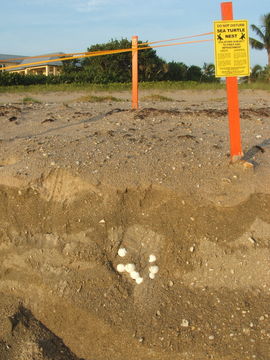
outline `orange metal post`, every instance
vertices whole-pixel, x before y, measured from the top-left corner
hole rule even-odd
[[[138,49],[138,36],[133,36],[132,39],[132,49],[134,49],[132,52],[132,109],[138,109]]]
[[[238,84],[237,77],[227,77],[226,80],[227,93],[228,109],[229,125],[230,133],[230,145],[231,161],[234,162],[240,159],[243,155],[241,143],[240,117],[239,105],[238,92]],[[232,2],[222,2],[221,5],[222,20],[233,20],[233,9]]]

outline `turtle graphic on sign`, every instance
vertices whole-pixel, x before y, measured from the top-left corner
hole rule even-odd
[[[245,40],[245,35],[246,34],[242,33],[240,39],[241,40]]]
[[[217,38],[219,41],[223,41],[223,39],[221,35],[222,34],[218,34]]]

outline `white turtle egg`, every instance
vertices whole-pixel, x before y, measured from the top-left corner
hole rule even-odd
[[[127,250],[124,248],[119,248],[118,253],[119,256],[121,257],[125,257],[126,253],[127,255]]]
[[[140,277],[136,279],[136,283],[139,284],[141,284],[143,282],[143,278]]]
[[[149,256],[149,263],[152,263],[156,261],[156,256],[152,254]]]
[[[157,274],[159,270],[159,267],[156,265],[152,266],[150,266],[149,269],[150,273]]]
[[[153,280],[154,278],[155,280],[155,274],[153,273],[149,273],[149,278]]]
[[[136,271],[132,271],[130,274],[131,278],[135,280],[139,278],[140,278],[140,274]]]
[[[133,272],[134,270],[135,272],[135,265],[131,263],[127,264],[125,266],[125,271],[129,273]]]
[[[117,268],[117,271],[121,273],[125,271],[125,265],[123,264],[118,264],[116,270]]]

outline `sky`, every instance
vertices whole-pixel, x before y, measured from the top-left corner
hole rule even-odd
[[[2,0],[1,9],[0,34],[1,42],[0,53],[30,56],[58,52],[77,52],[86,51],[89,46],[99,43],[105,43],[113,39],[130,38],[136,34],[141,41],[153,41],[200,34],[213,31],[213,20],[221,20],[220,1],[216,0],[97,0],[10,0],[6,1]],[[201,66],[205,63],[214,63],[214,46],[212,42],[201,43],[168,47],[161,49],[157,49],[157,54],[167,61],[183,62],[189,66],[194,65]],[[270,0],[233,0],[234,20],[246,19],[251,24],[260,25],[262,15],[270,12]],[[263,66],[267,64],[267,55],[266,50],[260,51],[251,49],[251,65],[259,64]],[[250,29],[250,36],[257,37]]]

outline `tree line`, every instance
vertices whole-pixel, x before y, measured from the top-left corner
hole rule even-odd
[[[127,83],[131,81],[131,52],[125,52],[123,53],[91,57],[78,60],[78,59],[63,61],[62,72],[58,75],[51,75],[47,76],[43,75],[22,74],[7,72],[0,73],[0,85],[4,86],[17,85],[48,84],[79,83],[93,83],[97,84],[120,83]],[[176,61],[167,62],[158,56],[155,50],[149,47],[149,49],[139,51],[139,80],[144,82],[163,81],[184,81],[207,82],[218,82],[219,80],[215,78],[215,69],[214,65],[205,63],[202,68],[195,65],[188,66],[182,62],[174,62]],[[89,52],[120,49],[131,48],[131,41],[124,39],[119,40],[112,40],[108,43],[92,45],[86,50]]]
[[[218,81],[215,77],[215,69],[213,64],[205,64],[202,68],[194,65],[188,66],[182,62],[167,62],[158,56],[155,50],[147,46],[149,49],[139,51],[139,77],[140,81],[194,81],[209,82]],[[87,80],[88,78],[92,83],[131,82],[131,53],[125,52],[124,53],[85,58],[79,65],[76,61],[64,62],[63,73],[78,73],[82,72]],[[124,49],[131,48],[131,41],[124,39],[120,40],[112,40],[107,43],[93,45],[86,50],[89,52]]]

